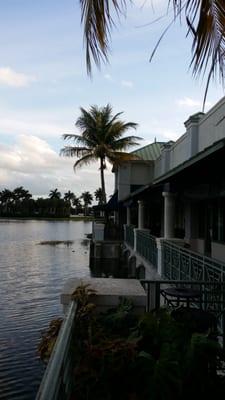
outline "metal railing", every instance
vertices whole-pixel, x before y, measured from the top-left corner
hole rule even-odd
[[[71,378],[73,371],[73,366],[70,349],[75,322],[75,317],[77,305],[74,301],[72,301],[67,314],[64,321],[62,325],[47,367],[35,400],[65,400],[70,399],[72,386],[71,385],[72,380]]]
[[[153,267],[157,268],[157,247],[156,238],[147,231],[143,230],[137,230],[136,233],[136,249],[138,253],[153,265]]]
[[[179,280],[186,280],[216,282],[220,282],[225,281],[225,264],[213,259],[200,254],[178,246],[168,241],[164,240],[162,243],[162,257],[163,275],[166,279]]]
[[[125,240],[128,245],[133,248],[134,246],[134,226],[130,225],[126,225],[125,228]]]
[[[211,313],[215,316],[219,330],[223,340],[223,344],[225,349],[225,282],[217,282],[185,280],[140,280],[147,294],[146,311],[157,309],[166,304],[171,307],[176,308],[178,303],[185,306],[187,301],[185,297],[177,299],[176,296],[167,298],[164,291],[165,289],[177,287],[181,289],[183,288],[196,289],[199,293],[199,297],[191,300],[190,308],[197,308]]]

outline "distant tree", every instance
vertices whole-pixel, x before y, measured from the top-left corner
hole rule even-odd
[[[8,189],[5,188],[0,194],[0,199],[2,211],[3,214],[7,214],[11,212],[12,207],[14,199],[14,195],[12,191]]]
[[[74,171],[79,165],[80,167],[87,165],[91,162],[99,160],[100,162],[100,169],[101,185],[103,196],[103,203],[106,203],[106,197],[104,171],[106,168],[106,160],[113,164],[117,164],[124,160],[138,158],[133,155],[125,151],[131,147],[138,144],[139,137],[133,136],[122,137],[129,129],[136,129],[137,124],[132,122],[125,122],[119,119],[120,113],[113,115],[111,106],[108,104],[104,107],[92,106],[88,111],[81,107],[81,115],[76,122],[76,126],[81,131],[81,135],[73,134],[67,134],[63,135],[64,140],[70,140],[76,145],[66,146],[61,150],[60,154],[69,157],[80,157],[74,164]]]
[[[79,208],[80,210],[82,206],[81,203],[81,199],[75,195],[74,196],[74,197],[72,201],[72,203],[75,208],[76,212],[78,212]]]
[[[15,199],[16,200],[27,200],[31,198],[32,198],[32,194],[27,190],[22,186],[15,188],[13,192]]]
[[[57,188],[52,190],[51,190],[49,194],[49,198],[52,199],[59,199],[61,198],[61,194],[58,190]]]
[[[84,205],[85,213],[85,215],[88,215],[88,206],[92,204],[93,198],[92,194],[90,192],[86,191],[82,193],[81,196],[80,196],[83,201]]]
[[[74,194],[74,193],[69,190],[69,191],[64,194],[64,199],[65,201],[69,201],[71,203],[73,200],[75,195]]]
[[[94,193],[96,201],[98,202],[98,205],[102,205],[104,202],[103,197],[103,193],[101,188],[98,188]]]

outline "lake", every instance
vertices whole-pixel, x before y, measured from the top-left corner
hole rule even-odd
[[[0,220],[0,399],[14,399],[19,400],[34,399],[44,370],[43,365],[40,361],[37,352],[37,345],[40,339],[40,334],[48,325],[51,319],[62,316],[62,309],[59,298],[63,284],[70,277],[81,277],[90,276],[89,267],[89,243],[85,235],[91,232],[91,223],[80,221],[68,221]]]

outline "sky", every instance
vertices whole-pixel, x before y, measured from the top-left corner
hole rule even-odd
[[[80,22],[79,0],[8,0],[1,3],[0,27],[0,189],[24,186],[36,197],[47,196],[50,190],[57,188],[62,194],[69,190],[73,191],[78,197],[86,189],[92,193],[100,186],[99,168],[96,163],[73,172],[73,164],[77,159],[59,157],[60,149],[66,144],[62,138],[62,133],[79,133],[74,123],[80,114],[80,107],[88,108],[92,105],[103,106],[110,102],[115,113],[123,111],[123,120],[139,123],[136,132],[129,132],[143,138],[141,145],[146,145],[156,139],[160,141],[175,140],[184,133],[184,123],[191,114],[201,111],[206,81],[194,78],[189,67],[191,59],[191,38],[186,38],[186,26],[177,21],[165,35],[151,63],[149,58],[160,36],[172,18],[172,13],[167,11],[167,0],[133,0],[133,4],[127,8],[127,18],[121,17],[117,27],[113,29],[111,52],[108,64],[103,65],[100,71],[93,66],[92,79],[88,76],[86,70],[82,28]],[[207,99],[206,110],[212,107],[224,94],[221,85],[215,82],[210,85]],[[114,178],[109,165],[106,174],[106,187],[108,196],[114,192]]]

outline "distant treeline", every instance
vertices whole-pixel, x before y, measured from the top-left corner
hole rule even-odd
[[[73,192],[69,191],[62,195],[57,189],[51,190],[47,198],[41,198],[34,199],[31,193],[21,186],[14,189],[15,190],[3,189],[0,193],[0,217],[45,217],[49,218],[60,217],[68,217],[72,214],[76,215],[82,213],[88,215],[91,209],[91,205],[93,200],[93,195],[87,191],[82,193],[78,198]],[[95,198],[100,205],[102,201],[101,189],[97,189],[94,194]]]

